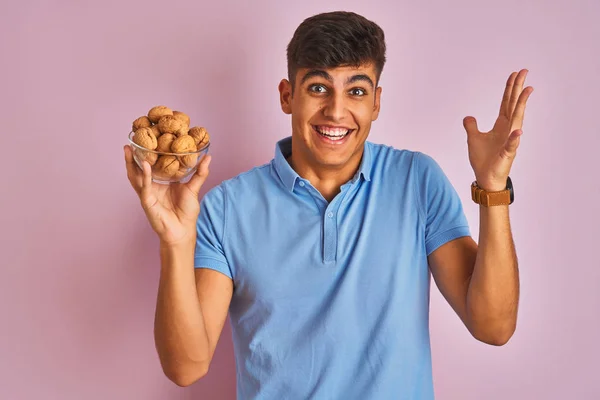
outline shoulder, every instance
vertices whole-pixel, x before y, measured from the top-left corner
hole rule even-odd
[[[205,195],[203,200],[211,202],[219,201],[224,202],[229,198],[239,196],[250,195],[256,192],[256,189],[265,186],[271,178],[271,163],[266,163],[239,174],[231,178],[225,180],[208,191]]]
[[[385,173],[392,172],[402,171],[416,175],[421,175],[424,171],[428,171],[439,167],[436,161],[429,155],[421,151],[395,148],[389,145],[367,142],[371,155],[373,167],[375,171],[381,171]]]
[[[416,152],[411,150],[405,149],[396,148],[390,145],[371,142],[366,142],[371,154],[373,161],[383,160],[388,161],[401,161],[412,158]]]
[[[224,181],[220,184],[223,190],[229,193],[244,194],[249,194],[255,192],[257,188],[264,186],[271,178],[271,163],[266,163],[239,174],[231,178]]]

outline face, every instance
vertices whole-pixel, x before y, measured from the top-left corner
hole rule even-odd
[[[298,69],[293,94],[290,82],[284,79],[279,86],[281,105],[284,112],[292,115],[292,133],[293,159],[295,164],[301,163],[317,170],[322,169],[337,170],[347,168],[356,169],[360,162],[365,142],[368,136],[372,121],[376,120],[379,115],[381,88],[376,88],[376,74],[373,64],[357,67],[340,67],[329,69]]]

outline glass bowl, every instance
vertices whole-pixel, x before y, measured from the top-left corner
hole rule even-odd
[[[144,159],[152,165],[152,181],[162,184],[169,184],[173,182],[179,182],[183,183],[188,182],[196,171],[201,160],[208,152],[210,145],[210,141],[200,149],[194,152],[182,153],[173,153],[148,150],[132,141],[134,133],[132,130],[128,136],[129,141],[133,154],[133,158],[141,170]]]

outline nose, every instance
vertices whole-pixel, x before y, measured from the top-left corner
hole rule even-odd
[[[339,121],[343,118],[345,111],[346,106],[345,103],[344,98],[342,93],[338,93],[328,97],[322,109],[324,116],[334,121]]]

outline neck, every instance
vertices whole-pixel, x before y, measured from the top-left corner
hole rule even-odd
[[[302,157],[298,152],[293,152],[287,159],[292,169],[301,177],[309,181],[313,187],[315,187],[328,202],[331,202],[341,190],[341,186],[351,180],[356,173],[361,163],[363,151],[350,158],[348,163],[340,167],[332,167],[319,165],[315,165]]]

